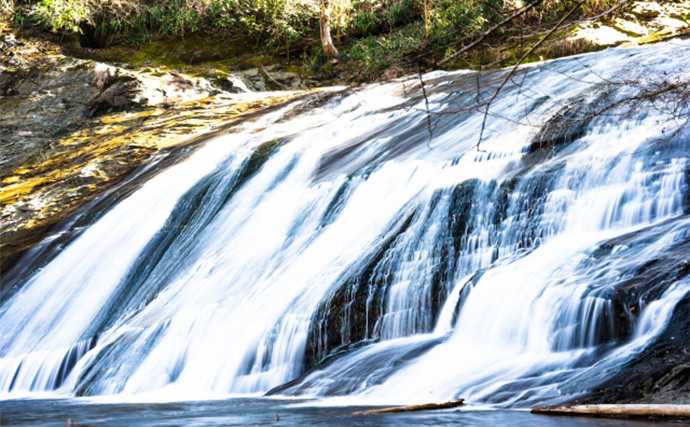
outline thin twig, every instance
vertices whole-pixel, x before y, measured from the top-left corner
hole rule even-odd
[[[279,82],[270,75],[262,63],[260,68],[263,74],[272,82],[281,89],[284,90],[291,90],[290,88]]]
[[[420,65],[418,63],[418,80],[419,78],[421,88],[425,103],[426,115],[427,130],[429,134],[429,138],[427,141],[427,148],[432,149],[430,143],[433,138],[433,133],[431,123],[431,118],[429,106],[429,102],[424,82]]]

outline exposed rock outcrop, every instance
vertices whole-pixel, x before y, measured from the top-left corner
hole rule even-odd
[[[53,225],[95,197],[119,182],[139,166],[168,154],[185,152],[180,148],[194,146],[205,139],[237,124],[239,116],[248,119],[264,108],[296,98],[299,92],[269,93],[249,93],[241,82],[230,75],[224,88],[216,82],[175,72],[148,69],[132,70],[63,55],[55,46],[47,42],[16,38],[6,27],[0,27],[3,49],[0,55],[0,176],[0,250],[2,254],[2,274],[7,273],[20,254],[41,240]],[[229,82],[241,91],[229,90]]]
[[[592,387],[587,395],[574,401],[574,403],[667,403],[690,404],[690,305],[690,292],[688,292],[675,308],[666,328],[638,355],[623,366],[617,374]],[[619,256],[629,259],[632,265],[638,264],[633,273],[610,285],[612,290],[609,298],[616,303],[610,316],[614,321],[615,328],[611,330],[613,340],[625,340],[630,338],[642,309],[671,286],[690,275],[690,243],[687,233],[668,245],[662,257],[648,262],[636,261],[641,257],[634,257],[636,248],[644,246],[646,241],[669,233],[677,224],[687,220],[686,216],[602,243],[599,249],[592,254],[598,262],[605,262],[611,252],[620,251]]]
[[[570,39],[575,40],[579,39],[586,40],[599,46],[614,46],[619,45],[627,47],[653,42],[680,35],[690,33],[690,27],[689,19],[690,13],[690,5],[685,1],[662,0],[660,1],[635,1],[631,8],[624,9],[623,13],[618,14],[609,22],[592,21],[581,25]]]

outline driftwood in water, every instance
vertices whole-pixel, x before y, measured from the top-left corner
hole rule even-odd
[[[66,425],[69,427],[93,427],[93,426],[82,424],[75,421],[69,418],[67,419],[66,420]]]
[[[595,404],[593,405],[579,405],[565,406],[543,407],[535,407],[530,411],[537,414],[556,415],[582,415],[605,416],[655,417],[690,418],[690,405],[650,404]]]
[[[375,414],[382,413],[391,413],[415,411],[419,411],[441,409],[456,407],[462,405],[465,399],[458,399],[458,400],[441,403],[432,403],[417,405],[384,408],[378,409],[354,412],[353,415]]]

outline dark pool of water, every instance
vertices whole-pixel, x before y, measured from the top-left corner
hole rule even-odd
[[[629,425],[635,427],[688,425],[683,422],[573,417],[538,416],[522,411],[477,411],[458,409],[396,414],[351,415],[354,411],[368,408],[352,407],[319,407],[297,406],[298,400],[235,399],[208,401],[157,403],[100,403],[79,399],[59,399],[47,400],[26,399],[0,401],[0,426],[65,426],[67,418],[88,426],[178,426],[182,427],[205,426],[261,426],[266,425],[285,426],[520,426],[575,427],[600,427]]]

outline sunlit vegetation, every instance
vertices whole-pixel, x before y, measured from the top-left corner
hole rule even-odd
[[[139,44],[167,37],[206,34],[254,49],[259,48],[293,56],[302,55],[308,65],[321,66],[327,61],[320,56],[319,33],[319,10],[324,7],[323,0],[24,0],[0,0],[0,9],[10,13],[15,24],[22,26],[36,26],[56,33],[80,35],[95,47],[126,43]],[[521,0],[334,0],[327,3],[331,19],[331,31],[336,44],[344,57],[363,61],[365,65],[372,66],[425,49],[440,58],[452,52],[457,43],[494,25],[515,11],[528,6],[529,2]],[[531,1],[536,5],[517,22],[512,24],[537,29],[557,20],[574,2],[559,0]],[[580,14],[595,14],[613,5],[614,0],[591,0],[582,5]],[[508,25],[503,32],[511,32]]]

